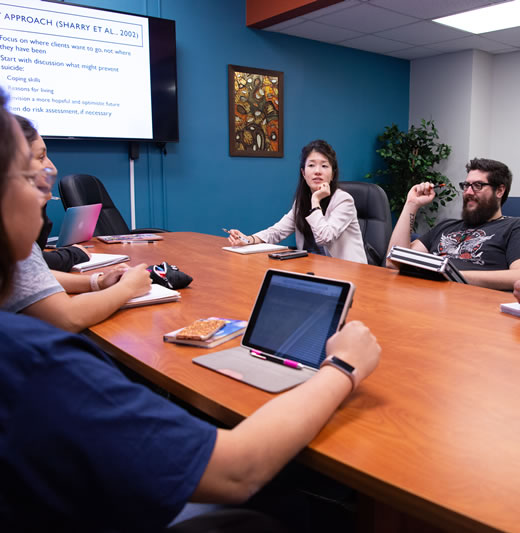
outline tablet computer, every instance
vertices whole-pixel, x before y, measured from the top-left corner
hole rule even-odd
[[[280,392],[306,380],[318,370],[326,355],[326,340],[344,325],[349,308],[352,304],[355,287],[352,282],[304,274],[270,269],[266,273],[258,294],[245,332],[242,338],[241,346],[194,358],[193,362],[270,392]]]

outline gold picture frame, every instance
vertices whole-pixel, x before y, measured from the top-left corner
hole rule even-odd
[[[231,156],[248,157],[283,157],[283,72],[235,65],[228,65],[229,115],[229,150]]]

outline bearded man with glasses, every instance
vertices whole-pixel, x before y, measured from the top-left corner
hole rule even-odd
[[[487,159],[473,159],[466,165],[467,179],[459,184],[463,194],[462,220],[450,219],[441,221],[427,233],[412,241],[411,237],[418,210],[432,202],[435,196],[433,183],[422,183],[414,186],[408,193],[407,200],[390,240],[389,249],[393,246],[399,246],[443,256],[448,256],[455,266],[461,271],[468,283],[489,288],[512,291],[515,281],[520,279],[520,218],[503,216],[501,209],[509,194],[512,181],[512,174],[506,165],[498,161]],[[388,260],[386,265],[391,268],[398,268]]]

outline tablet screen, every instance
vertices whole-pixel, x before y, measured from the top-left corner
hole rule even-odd
[[[338,329],[338,325],[342,322],[351,303],[354,287],[350,282],[274,270],[268,270],[256,302],[242,342],[244,347],[272,355],[293,360],[317,369],[325,357],[325,345],[328,338]]]

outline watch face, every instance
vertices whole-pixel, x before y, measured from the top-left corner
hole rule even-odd
[[[331,362],[336,365],[342,368],[346,371],[350,373],[353,373],[355,369],[355,367],[354,367],[348,363],[337,357],[333,356],[331,359]]]

